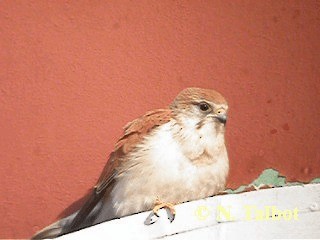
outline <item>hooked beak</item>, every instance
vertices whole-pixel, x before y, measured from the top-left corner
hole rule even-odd
[[[225,110],[223,109],[218,109],[213,116],[215,118],[221,123],[225,125],[227,121],[227,114]]]
[[[219,115],[214,117],[218,120],[219,120],[219,122],[223,123],[225,125],[227,121],[227,117],[224,113],[224,115]]]

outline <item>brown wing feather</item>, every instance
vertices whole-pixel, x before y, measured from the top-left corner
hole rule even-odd
[[[109,160],[106,165],[101,175],[95,188],[97,192],[101,192],[112,180],[115,174],[116,168],[120,165],[122,157],[134,149],[137,144],[152,130],[157,127],[170,121],[171,116],[172,118],[172,113],[170,109],[159,109],[147,112],[146,114],[128,123],[124,128],[124,134],[118,141],[115,145],[115,150],[111,154]]]
[[[115,146],[114,151],[110,155],[108,162],[107,162],[90,198],[88,200],[83,206],[70,224],[66,229],[66,232],[71,232],[79,229],[85,226],[81,225],[90,213],[95,206],[105,194],[109,194],[112,188],[112,183],[114,178],[117,174],[117,169],[125,159],[123,157],[135,148],[135,147],[150,131],[159,126],[170,121],[171,116],[172,118],[172,113],[170,109],[160,109],[156,110],[147,112],[144,116],[140,117],[129,123],[124,127],[124,134],[118,141]]]

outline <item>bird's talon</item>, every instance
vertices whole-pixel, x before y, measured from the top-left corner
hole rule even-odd
[[[168,219],[170,222],[171,223],[174,221],[176,213],[175,212],[174,210],[173,213],[170,209],[166,209],[168,217]]]
[[[144,223],[146,225],[150,225],[155,223],[159,218],[159,216],[152,211],[146,219]]]
[[[153,211],[153,214],[158,217],[160,217],[158,214],[158,210],[157,212]]]
[[[155,216],[159,217],[158,212],[160,209],[165,208],[168,216],[169,221],[172,222],[175,218],[176,212],[174,208],[174,204],[170,203],[161,202],[157,196],[155,203],[155,206],[152,211]]]

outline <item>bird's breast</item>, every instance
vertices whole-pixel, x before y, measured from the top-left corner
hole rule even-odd
[[[138,212],[152,208],[154,202],[157,197],[162,201],[176,203],[203,198],[214,194],[223,189],[228,170],[228,159],[226,151],[221,151],[220,156],[217,156],[210,162],[210,155],[206,154],[202,156],[207,159],[207,164],[195,164],[186,156],[181,143],[177,141],[172,132],[172,125],[170,122],[160,127],[153,134],[149,136],[138,146],[136,151],[131,154],[124,173],[117,178],[117,182],[112,192],[114,205],[118,208],[119,215],[126,215],[130,212]]]

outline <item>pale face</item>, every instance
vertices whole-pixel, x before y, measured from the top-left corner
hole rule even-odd
[[[228,106],[225,104],[216,104],[212,102],[203,100],[199,101],[196,101],[192,102],[192,105],[190,109],[192,113],[193,117],[198,119],[197,127],[200,129],[203,126],[207,124],[211,124],[215,125],[215,128],[221,128],[225,126],[227,119],[227,112]]]
[[[200,100],[193,100],[189,102],[183,102],[179,104],[175,105],[173,109],[179,122],[181,122],[183,126],[194,128],[200,131],[203,127],[216,133],[214,134],[224,133],[225,126],[227,119],[227,113],[228,107],[226,103],[214,103],[208,100],[198,99]]]
[[[226,103],[214,103],[208,100],[201,99],[185,102],[178,103],[172,108],[175,113],[175,117],[177,124],[174,128],[174,135],[181,144],[184,153],[191,159],[196,159],[204,153],[213,156],[218,151],[221,146],[224,146],[224,134],[228,107]]]

